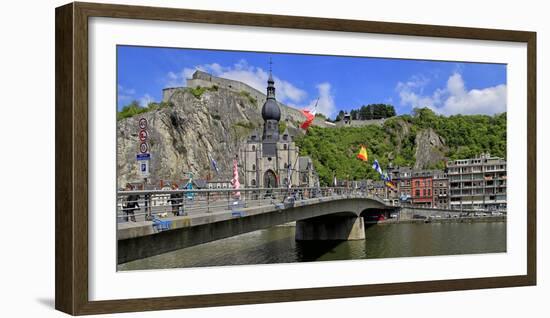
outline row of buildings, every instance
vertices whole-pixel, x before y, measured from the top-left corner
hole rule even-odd
[[[447,163],[445,171],[439,170],[415,170],[408,167],[396,167],[388,171],[395,185],[395,189],[387,188],[383,181],[372,181],[367,183],[367,188],[370,192],[399,204],[420,207],[465,210],[474,209],[493,210],[506,210],[506,188],[507,180],[505,159],[486,154],[482,154],[476,158],[456,160]]]

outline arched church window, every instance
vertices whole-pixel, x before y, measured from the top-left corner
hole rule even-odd
[[[254,186],[256,185],[256,180],[254,179],[251,180],[251,185]]]
[[[254,163],[252,166],[252,170],[256,170],[256,167]]]
[[[286,140],[284,141],[288,140],[288,135],[286,134],[283,135],[283,140]]]
[[[254,144],[252,147],[252,151],[256,151],[256,148]]]
[[[287,150],[287,144],[284,144],[283,148],[285,149],[283,150]],[[285,134],[285,136],[286,136],[286,135]]]

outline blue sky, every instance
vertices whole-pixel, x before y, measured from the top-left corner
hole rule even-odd
[[[413,107],[429,107],[441,114],[493,114],[506,111],[506,65],[498,64],[467,63],[356,57],[326,56],[228,51],[117,46],[118,58],[118,110],[135,99],[144,105],[151,101],[160,101],[162,89],[166,87],[185,86],[185,81],[197,68],[219,76],[242,81],[264,92],[269,69],[269,58],[273,60],[273,73],[277,90],[277,99],[286,104],[298,108],[309,108],[319,98],[318,111],[333,117],[341,110],[347,111],[371,103],[386,103],[394,105],[398,114],[410,113]]]

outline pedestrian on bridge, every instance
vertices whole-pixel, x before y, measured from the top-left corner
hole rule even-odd
[[[123,210],[125,214],[124,221],[127,222],[130,220],[133,222],[136,222],[135,213],[135,209],[136,211],[139,207],[139,195],[135,194],[131,194],[126,197],[125,204],[123,207]],[[133,191],[135,187],[131,184],[127,182],[126,189],[128,191]]]
[[[180,193],[176,192],[175,193],[171,193],[170,196],[169,202],[171,203],[173,216],[177,216],[180,215],[180,210],[183,210],[183,193],[179,192]],[[179,189],[177,183],[173,183],[172,186],[172,190],[177,190]],[[183,211],[181,211],[182,216],[183,215]]]

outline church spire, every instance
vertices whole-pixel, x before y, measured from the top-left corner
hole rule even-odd
[[[271,142],[279,140],[279,131],[278,133],[279,122],[281,118],[281,111],[275,97],[275,89],[274,82],[272,74],[272,63],[270,58],[270,72],[268,80],[267,93],[267,97],[265,102],[262,108],[262,118],[264,119],[264,123],[263,140],[266,141],[271,141]]]
[[[272,74],[272,64],[273,64],[271,59],[270,57],[269,64],[269,74],[267,92],[267,98],[270,99],[275,99],[275,89],[274,82]]]

